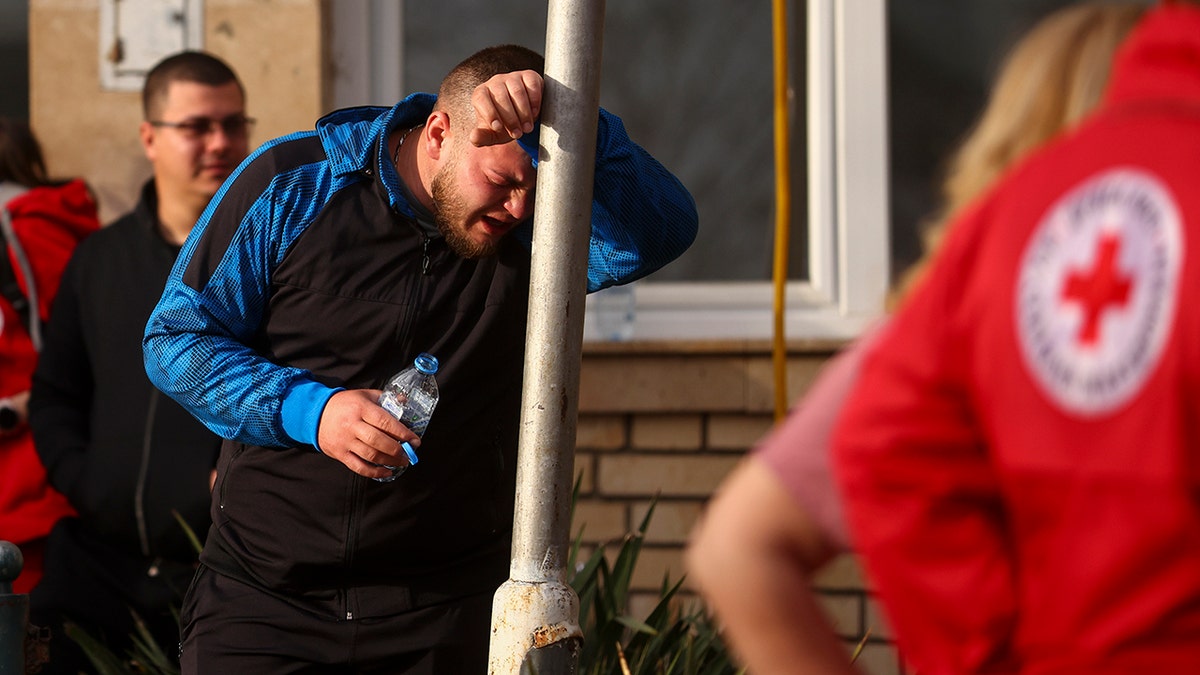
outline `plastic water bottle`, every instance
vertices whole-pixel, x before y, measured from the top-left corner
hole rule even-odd
[[[422,353],[415,358],[413,363],[392,377],[385,386],[378,403],[399,421],[419,436],[423,436],[439,398],[439,392],[435,377],[439,367],[438,359],[430,354]],[[392,482],[408,467],[382,466],[391,470],[393,475],[375,479],[380,482]],[[418,463],[418,456],[408,442],[401,442],[410,466]]]

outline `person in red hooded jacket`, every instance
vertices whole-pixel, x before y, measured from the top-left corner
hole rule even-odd
[[[851,529],[902,650],[921,675],[988,673],[1087,675],[1196,672],[1200,657],[1200,214],[1200,4],[1164,1],[1149,11],[1117,53],[1103,103],[1081,126],[1030,156],[956,219],[928,272],[864,356],[861,375],[834,432],[834,464]]]
[[[44,467],[36,454],[28,422],[27,401],[40,343],[41,324],[46,321],[63,270],[76,244],[99,227],[96,204],[85,182],[77,179],[58,183],[48,178],[39,144],[27,123],[0,117],[0,220],[5,256],[0,265],[0,345],[0,538],[17,544],[22,551],[25,566],[12,587],[15,593],[28,593],[40,580],[45,536],[60,517],[74,513],[67,500],[47,483]]]

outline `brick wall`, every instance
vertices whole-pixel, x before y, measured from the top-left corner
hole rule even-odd
[[[684,575],[681,550],[707,499],[727,473],[773,424],[773,369],[769,345],[761,342],[708,343],[587,343],[582,365],[575,473],[581,476],[581,491],[572,527],[573,537],[582,527],[584,544],[589,548],[604,544],[613,552],[625,534],[637,529],[652,502],[655,508],[633,579],[635,591],[629,608],[635,617],[644,617],[656,603],[665,574],[674,582]],[[903,671],[878,608],[865,589],[858,564],[850,555],[838,558],[817,577],[815,584],[834,627],[852,649],[870,632],[858,662],[862,671],[871,675],[900,675]],[[838,344],[830,342],[803,342],[790,346],[787,367],[788,394],[793,401],[802,395]],[[697,601],[685,581],[684,603]]]

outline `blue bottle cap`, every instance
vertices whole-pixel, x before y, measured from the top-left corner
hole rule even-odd
[[[440,365],[438,359],[432,355],[427,353],[420,353],[414,360],[414,365],[419,372],[429,375],[435,374],[438,370]]]
[[[414,450],[408,442],[402,442],[401,444],[408,458],[411,465],[415,465],[419,462],[418,457]]]

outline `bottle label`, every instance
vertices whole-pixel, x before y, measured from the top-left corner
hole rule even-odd
[[[421,411],[427,415],[431,413],[433,408],[437,404],[433,397],[424,391],[419,389],[413,389],[409,394],[410,403],[412,408]]]
[[[404,404],[399,401],[397,397],[389,392],[385,392],[380,401],[380,405],[394,417],[398,419],[402,419],[404,412]]]
[[[380,405],[402,423],[419,436],[423,434],[427,426],[433,409],[436,405],[437,399],[425,391],[418,389],[411,390],[407,393],[389,390],[384,392],[379,401]]]

